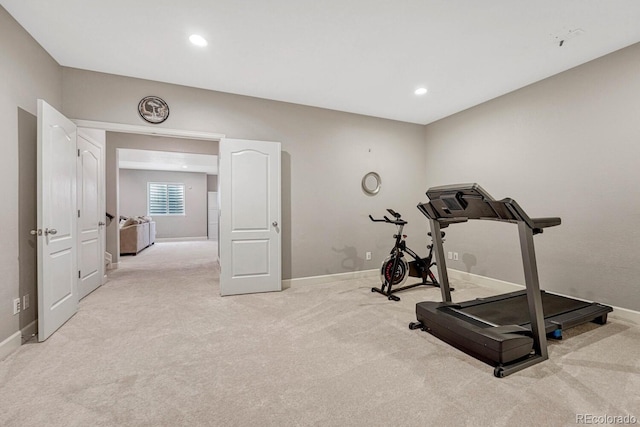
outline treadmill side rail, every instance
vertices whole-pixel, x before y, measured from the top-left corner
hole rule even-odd
[[[536,354],[534,354],[526,359],[507,365],[499,365],[494,368],[494,376],[501,378],[507,376],[548,359]]]

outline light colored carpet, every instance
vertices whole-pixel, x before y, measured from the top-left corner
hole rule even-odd
[[[110,281],[80,302],[80,311],[45,343],[27,343],[0,363],[0,426],[483,426],[548,426],[576,425],[576,414],[640,416],[640,328],[616,319],[601,327],[589,324],[566,332],[564,341],[550,343],[550,360],[503,379],[493,378],[493,369],[422,331],[410,331],[406,325],[414,319],[415,302],[440,299],[439,289],[418,288],[400,294],[403,300],[395,303],[369,291],[378,279],[357,279],[316,285],[294,286],[279,293],[220,297],[214,245],[206,241],[159,243],[134,257],[126,257],[120,268],[110,273]],[[492,293],[466,282],[455,282],[454,299],[460,301]]]

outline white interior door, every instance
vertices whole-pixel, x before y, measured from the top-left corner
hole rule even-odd
[[[281,205],[280,186],[281,175],[280,158],[281,152],[280,143],[259,141],[222,139],[220,143],[219,161],[220,205],[220,283],[221,295],[228,295],[274,291],[282,290],[281,271]]]
[[[38,100],[37,190],[37,206],[38,274],[38,338],[40,342],[46,339],[76,313],[78,305],[77,280],[77,261],[76,164],[77,160],[76,143],[76,125],[42,100]]]
[[[104,262],[105,198],[103,174],[104,162],[105,131],[94,130],[79,128],[77,136],[77,186],[78,208],[78,267],[79,271],[78,284],[79,299],[83,298],[102,284],[104,276]]]
[[[208,240],[218,240],[218,192],[208,192]]]

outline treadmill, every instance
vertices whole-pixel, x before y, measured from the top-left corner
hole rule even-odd
[[[533,236],[542,233],[544,229],[562,224],[560,218],[530,218],[513,199],[494,200],[482,187],[475,183],[434,187],[427,191],[429,202],[418,204],[418,209],[429,219],[443,302],[424,301],[416,305],[417,322],[412,322],[409,327],[426,331],[459,349],[485,362],[495,366],[494,373],[495,377],[503,377],[548,359],[547,336],[558,339],[562,338],[562,330],[588,322],[605,324],[611,307],[597,303],[587,302],[546,292],[540,290],[534,249]],[[473,219],[517,223],[525,276],[526,290],[458,303],[452,302],[442,240],[440,230],[450,225],[467,221]]]

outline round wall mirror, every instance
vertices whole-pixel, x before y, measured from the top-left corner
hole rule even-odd
[[[369,172],[363,177],[362,182],[362,188],[365,193],[369,195],[375,195],[379,192],[381,185],[381,179],[379,175],[375,172]]]

